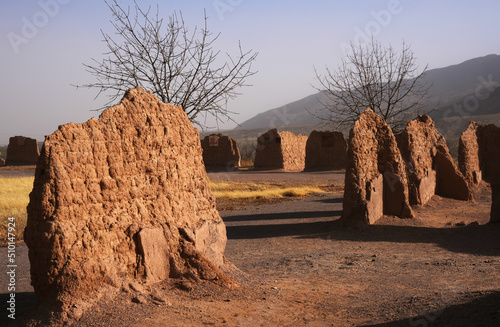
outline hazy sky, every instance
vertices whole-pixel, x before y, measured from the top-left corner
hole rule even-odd
[[[248,81],[252,86],[241,89],[243,95],[229,104],[229,109],[241,113],[233,118],[237,121],[242,122],[258,113],[299,99],[316,92],[309,84],[314,83],[314,66],[320,69],[326,65],[334,68],[343,56],[342,45],[371,35],[385,44],[400,46],[403,39],[410,44],[422,67],[437,68],[459,63],[471,58],[500,53],[499,30],[500,1],[409,1],[332,1],[194,0],[160,2],[160,14],[166,18],[173,10],[181,10],[188,26],[202,25],[204,7],[209,17],[209,30],[222,33],[215,47],[236,55],[239,39],[245,51],[252,49],[260,53],[254,66],[259,72]],[[91,58],[100,59],[105,49],[100,30],[112,32],[110,23],[111,15],[103,0],[0,0],[0,87],[1,91],[0,110],[0,144],[7,144],[9,136],[20,135],[33,137],[41,141],[61,125],[70,122],[82,123],[98,113],[90,110],[100,108],[106,102],[104,98],[94,99],[97,90],[77,89],[70,85],[92,82],[92,76],[85,71],[81,63],[90,63]],[[155,1],[138,0],[141,6],[156,5]],[[120,0],[121,5],[132,4],[131,0]],[[220,129],[233,128],[234,124],[225,124]]]

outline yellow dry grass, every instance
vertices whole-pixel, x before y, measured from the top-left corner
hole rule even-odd
[[[34,177],[9,178],[5,177],[0,177],[0,243],[4,243],[7,238],[8,218],[13,216],[15,219],[15,230],[16,240],[22,240],[22,236],[27,222],[27,214],[26,207],[29,202],[29,194],[32,190]]]
[[[225,198],[234,199],[248,199],[253,198],[257,199],[264,198],[300,197],[316,193],[324,193],[324,191],[318,187],[310,186],[297,186],[285,187],[279,184],[267,183],[248,183],[234,182],[210,181],[210,186],[213,193],[217,199]]]

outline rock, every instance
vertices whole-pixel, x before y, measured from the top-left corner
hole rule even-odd
[[[306,145],[305,170],[318,169],[323,169],[336,170],[345,169],[347,152],[347,142],[341,132],[333,131],[312,131],[307,140]]]
[[[35,165],[39,156],[40,152],[38,146],[37,140],[30,138],[22,136],[15,136],[9,138],[9,144],[7,150],[7,155],[5,163],[7,165]]]
[[[221,134],[212,134],[207,136],[200,142],[203,149],[203,159],[207,169],[222,168],[230,170],[240,166],[240,162],[241,156],[235,140]]]
[[[391,129],[384,120],[370,109],[366,109],[359,117],[351,130],[348,145],[342,220],[345,225],[364,225],[373,223],[385,214],[398,216],[402,218],[413,217],[413,213],[409,201],[406,168],[397,145],[395,137]]]
[[[132,302],[134,303],[143,304],[147,304],[147,302],[148,302],[146,297],[140,294],[138,295],[137,295],[133,297],[132,298]]]
[[[140,284],[136,282],[130,282],[129,285],[130,289],[136,292],[140,293],[144,293],[146,292],[143,286]]]
[[[464,177],[455,164],[447,146],[445,138],[438,132],[431,118],[427,115],[423,115],[409,122],[406,128],[395,136],[402,156],[407,166],[407,170],[409,185],[410,205],[423,205],[435,194],[451,198],[462,200],[472,200],[472,193]]]
[[[272,129],[258,137],[256,150],[254,168],[278,169],[282,169],[286,171],[302,171],[305,167],[305,148],[307,140],[307,136],[301,135],[296,135],[287,131],[280,132],[276,129]]]
[[[194,286],[193,286],[192,282],[188,281],[183,281],[178,284],[178,288],[185,291],[189,291],[193,290]]]
[[[162,303],[166,303],[168,302],[168,298],[164,295],[156,292],[152,294],[151,295],[151,296],[154,302],[155,301]]]
[[[127,91],[121,103],[103,111],[98,120],[94,118],[82,124],[70,123],[62,126],[45,140],[36,169],[34,186],[28,207],[28,222],[25,231],[25,241],[29,249],[32,283],[40,304],[55,312],[53,324],[64,317],[68,303],[91,303],[97,301],[102,294],[129,284],[142,283],[146,286],[163,279],[181,277],[187,272],[231,288],[235,283],[218,268],[226,264],[224,253],[226,241],[225,226],[215,207],[215,199],[210,190],[203,162],[199,133],[192,125],[181,108],[163,103],[150,92],[136,88]]]
[[[0,166],[5,166],[5,160],[1,158],[0,159]]]

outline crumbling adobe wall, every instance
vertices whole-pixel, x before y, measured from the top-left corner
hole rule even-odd
[[[458,155],[459,168],[462,173],[469,184],[470,185],[477,185],[482,179],[482,173],[480,168],[479,151],[478,136],[477,134],[478,124],[474,122],[470,122],[467,130],[463,132],[459,140]]]
[[[347,152],[347,142],[341,132],[335,131],[317,131],[313,130],[309,136],[306,145],[305,170],[318,169],[329,169],[334,170],[345,169]]]
[[[206,168],[232,168],[240,166],[240,153],[235,140],[221,134],[212,134],[207,136],[200,142],[203,150],[203,158]]]
[[[397,142],[403,158],[407,166],[407,171],[409,184],[410,204],[425,204],[435,194],[451,198],[462,200],[468,200],[472,199],[472,193],[464,177],[455,164],[447,146],[445,138],[438,132],[431,118],[427,115],[423,115],[409,122],[406,128],[400,133],[396,135]]]
[[[391,129],[384,120],[370,109],[366,109],[359,117],[350,132],[346,170],[342,220],[345,225],[364,225],[373,223],[385,214],[398,216],[404,218],[414,216],[409,203],[406,169],[395,139]]]
[[[488,181],[492,181],[496,177],[500,167],[500,127],[493,124],[486,125],[479,125],[478,130],[479,158],[480,164],[480,168],[482,172],[482,178]]]
[[[58,319],[78,319],[83,309],[111,289],[128,288],[129,282],[138,281],[149,284],[171,278],[181,277],[210,280],[227,285],[233,283],[219,268],[225,264],[224,252],[226,241],[225,226],[217,211],[207,180],[198,131],[194,128],[181,108],[163,103],[150,92],[136,88],[127,91],[121,103],[103,111],[98,120],[94,118],[82,124],[71,123],[61,126],[51,135],[46,137],[36,169],[34,187],[30,195],[25,241],[29,248],[32,282],[40,304],[46,306],[54,306]]]
[[[307,136],[301,135],[296,135],[287,131],[280,132],[276,129],[272,129],[258,137],[254,166],[255,168],[282,169],[288,171],[302,171],[305,166],[305,148],[307,140]]]
[[[484,125],[471,121],[466,131],[461,135],[459,143],[459,150],[458,157],[460,169],[471,185],[477,184],[483,179],[490,181],[495,177],[499,167],[500,157],[500,127],[492,124]]]
[[[35,165],[40,154],[37,142],[35,139],[30,138],[22,136],[16,136],[10,137],[7,150],[6,165]]]

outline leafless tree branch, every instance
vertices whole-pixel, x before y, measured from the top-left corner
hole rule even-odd
[[[195,27],[192,32],[186,27],[182,14],[174,12],[166,21],[160,17],[158,6],[155,14],[151,14],[151,7],[143,11],[135,1],[133,13],[130,7],[124,8],[119,5],[117,0],[107,3],[113,17],[112,24],[115,30],[115,35],[111,36],[102,31],[103,40],[107,47],[106,58],[101,61],[93,59],[91,64],[84,64],[87,71],[96,78],[96,82],[77,86],[98,89],[96,98],[105,93],[110,99],[105,106],[109,106],[119,99],[127,89],[139,86],[152,92],[164,102],[181,106],[192,122],[202,127],[206,127],[201,118],[211,114],[218,122],[225,118],[230,120],[233,113],[227,109],[227,101],[240,95],[238,88],[249,85],[245,81],[257,72],[252,70],[252,64],[259,53],[251,51],[244,51],[239,43],[238,54],[234,57],[226,53],[228,59],[221,63],[221,52],[214,49],[214,45],[219,36],[211,33],[208,29],[207,23],[208,19],[205,12],[203,28]]]
[[[396,130],[403,128],[411,117],[422,113],[425,109],[425,100],[432,85],[422,82],[427,66],[419,72],[415,57],[409,46],[404,41],[401,52],[396,51],[392,46],[384,47],[378,42],[373,40],[365,46],[351,44],[351,50],[334,72],[325,66],[325,73],[321,74],[315,67],[315,73],[318,83],[315,88],[324,94],[326,99],[321,102],[324,107],[316,116],[323,120],[333,122],[339,125],[352,124],[366,108],[370,108],[386,120],[391,127]]]

